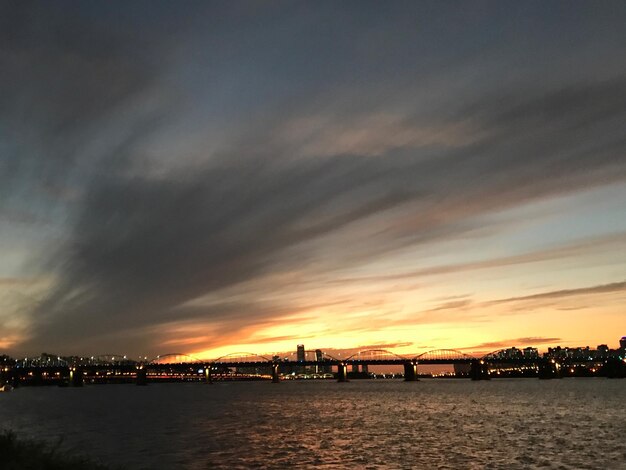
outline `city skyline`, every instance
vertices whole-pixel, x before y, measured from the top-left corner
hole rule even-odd
[[[592,377],[623,378],[626,372],[626,336],[619,338],[619,348],[613,349],[603,344],[594,349],[588,347],[552,347],[542,353],[535,347],[518,348],[510,347],[486,353],[470,354],[452,349],[436,350],[401,355],[382,349],[338,352],[316,349],[306,350],[304,344],[298,344],[295,351],[271,354],[235,353],[213,358],[200,358],[181,353],[170,353],[151,358],[143,357],[135,358],[115,354],[70,356],[44,353],[37,357],[15,359],[0,354],[0,381],[8,382],[14,387],[25,385],[52,385],[82,387],[85,382],[92,384],[121,383],[134,383],[138,385],[162,382],[198,382],[266,380],[276,383],[286,380],[317,379],[345,382],[351,379],[401,378],[408,382],[418,381],[418,377],[469,378],[473,381],[495,378],[523,378],[536,377],[543,380],[570,377]]]
[[[470,348],[465,350],[452,347],[444,348],[407,351],[400,353],[393,350],[393,344],[377,344],[347,348],[325,348],[321,347],[305,348],[304,344],[298,343],[295,350],[273,351],[237,351],[231,348],[228,353],[217,356],[195,356],[184,351],[176,351],[163,352],[154,356],[139,355],[133,356],[119,352],[95,353],[85,351],[81,354],[65,354],[61,351],[43,351],[23,358],[0,354],[0,359],[4,358],[12,360],[34,359],[46,357],[55,358],[78,358],[85,359],[97,357],[102,359],[109,356],[113,359],[118,360],[123,359],[143,361],[156,361],[166,357],[182,358],[180,360],[213,360],[225,357],[243,355],[271,358],[294,358],[298,361],[309,360],[313,357],[320,362],[322,356],[336,360],[348,357],[353,357],[365,352],[370,353],[376,352],[395,354],[402,357],[408,358],[436,352],[447,352],[463,354],[477,358],[494,354],[509,354],[538,355],[563,354],[563,358],[569,355],[589,355],[600,358],[608,354],[621,356],[626,362],[626,336],[622,336],[616,343],[616,348],[611,342],[599,344],[594,348],[588,344],[573,346],[561,346],[561,344],[543,345],[543,347],[527,346],[519,347],[513,344],[491,343],[480,346],[487,349]],[[495,345],[496,349],[489,349]]]
[[[121,352],[133,357],[181,350],[201,358],[236,351],[290,351],[295,343],[314,344],[326,349],[378,347],[403,352],[451,347],[465,351],[494,350],[500,347],[610,345],[626,333],[626,84],[626,3],[488,2],[476,4],[341,2],[312,5],[298,2],[215,4],[134,1],[126,3],[58,2],[4,2],[0,8],[0,124],[0,284],[0,353],[20,357],[48,351],[66,354]]]

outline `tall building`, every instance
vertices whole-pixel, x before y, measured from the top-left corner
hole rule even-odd
[[[306,356],[304,346],[303,344],[298,344],[297,347],[297,362],[303,362],[306,360]],[[302,374],[306,373],[306,366],[302,365],[298,365],[296,368],[296,372],[299,374]]]
[[[332,367],[328,358],[324,358],[323,350],[317,349],[315,351],[315,359],[318,363],[315,369],[316,373],[322,374],[327,373],[332,373]]]
[[[539,357],[539,353],[537,348],[531,347],[527,347],[523,349],[523,357],[526,359],[535,359]]]
[[[623,336],[620,340],[620,348],[626,350],[626,336]]]
[[[323,360],[323,353],[320,349],[316,349],[315,351],[316,359],[317,362],[322,362]]]
[[[323,368],[319,363],[322,362],[323,358],[323,354],[321,350],[320,349],[316,349],[315,352],[315,359],[318,363],[315,367],[315,373],[319,373],[321,372]]]

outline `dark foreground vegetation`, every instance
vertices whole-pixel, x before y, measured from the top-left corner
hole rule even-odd
[[[108,467],[95,463],[83,457],[76,457],[58,449],[58,445],[53,445],[46,443],[18,438],[13,432],[8,431],[0,432],[0,470],[107,470]]]

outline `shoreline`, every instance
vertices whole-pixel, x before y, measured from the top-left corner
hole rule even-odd
[[[13,430],[1,430],[0,435],[0,463],[3,469],[10,470],[30,469],[37,470],[111,470],[111,467],[96,462],[82,455],[71,455],[69,451],[59,449],[61,442],[55,444],[41,440],[19,437]]]

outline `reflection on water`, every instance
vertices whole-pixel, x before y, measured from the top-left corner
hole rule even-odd
[[[79,450],[102,461],[132,468],[167,469],[313,467],[339,468],[491,468],[626,469],[626,381],[602,379],[569,379],[559,380],[516,379],[474,383],[468,380],[424,380],[410,384],[399,381],[314,382],[186,384],[163,384],[140,387],[129,385],[110,385],[76,388],[23,388],[0,396],[0,428],[12,428],[22,435],[55,441],[62,437],[64,447]]]

